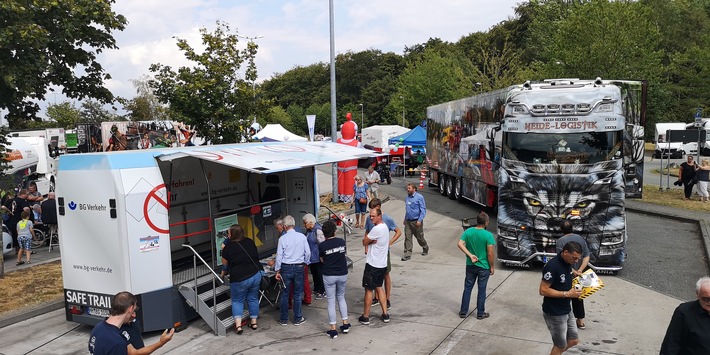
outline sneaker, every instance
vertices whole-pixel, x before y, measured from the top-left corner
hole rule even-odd
[[[389,323],[390,322],[390,318],[389,314],[383,314],[381,317],[383,322],[385,323]]]
[[[362,315],[358,318],[358,321],[362,324],[367,325],[371,324],[370,323],[369,317],[364,317],[366,316]]]
[[[428,248],[424,248],[422,253],[420,254],[423,256],[427,256],[428,254],[429,248],[427,247]]]
[[[21,262],[16,262],[16,266],[22,265],[26,263],[23,261],[19,261]]]
[[[281,326],[285,326],[288,325],[288,321],[286,320],[280,320],[278,321]]]
[[[391,300],[387,300],[387,310],[390,310],[392,307],[390,301]]]
[[[406,257],[402,257],[401,260],[402,261],[407,261],[411,259],[411,256],[404,256]]]
[[[372,306],[378,305],[380,303],[378,299],[376,298],[375,297],[372,301]]]
[[[314,299],[319,300],[325,298],[325,294],[321,293],[315,293]]]
[[[294,325],[297,326],[298,326],[305,323],[306,322],[306,318],[305,317],[301,317],[301,318],[295,321],[294,320]]]
[[[347,323],[349,324],[344,324],[340,326],[341,332],[346,333],[348,333],[351,327],[351,324]]]
[[[467,313],[465,312],[460,312],[459,315],[460,318],[465,318],[467,317]]]
[[[491,314],[485,312],[482,314],[477,315],[477,319],[480,320],[484,319],[489,317],[490,315]]]
[[[333,339],[338,337],[338,333],[337,330],[330,330],[325,333],[330,336]]]

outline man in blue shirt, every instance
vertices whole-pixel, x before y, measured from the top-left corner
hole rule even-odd
[[[89,353],[94,355],[115,354],[124,354],[135,353],[135,349],[119,328],[124,324],[129,322],[134,318],[137,308],[137,300],[135,296],[129,292],[124,291],[119,293],[114,296],[111,302],[110,315],[106,320],[99,323],[93,328],[88,345]],[[174,328],[169,331],[164,331],[158,342],[145,349],[145,353],[149,354],[161,347],[171,339],[174,333]]]
[[[302,314],[302,302],[304,283],[304,265],[310,260],[311,254],[310,248],[307,239],[305,235],[294,230],[295,224],[295,220],[292,216],[288,215],[283,218],[283,226],[286,233],[279,238],[277,249],[275,269],[276,273],[276,279],[284,282],[285,290],[290,289],[291,285],[294,284],[294,300],[293,304],[294,316],[294,325],[298,326],[304,323],[306,319]],[[281,293],[280,308],[280,318],[279,323],[284,326],[288,324],[288,300],[289,296],[288,292]]]
[[[404,261],[410,260],[413,247],[412,234],[416,237],[418,243],[423,249],[422,256],[428,255],[429,248],[425,239],[424,240],[423,225],[423,220],[426,215],[426,204],[423,196],[417,192],[417,189],[414,183],[408,183],[406,189],[408,194],[405,200],[405,221],[404,219],[405,232],[404,255],[401,260]]]
[[[572,266],[581,258],[582,248],[577,242],[571,241],[564,245],[561,252],[547,262],[543,268],[543,275],[539,288],[539,294],[544,296],[542,307],[544,318],[553,340],[553,346],[550,355],[560,354],[579,343],[578,335],[574,317],[571,309],[570,298],[580,298],[583,290],[572,288]]]

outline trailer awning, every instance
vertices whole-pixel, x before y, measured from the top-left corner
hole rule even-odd
[[[226,165],[252,172],[267,174],[347,160],[376,157],[384,154],[374,151],[331,142],[263,142],[256,143],[204,146],[156,156],[159,161],[168,162],[178,159],[190,157]]]

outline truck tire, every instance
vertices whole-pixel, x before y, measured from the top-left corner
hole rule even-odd
[[[454,200],[455,198],[455,186],[456,179],[453,177],[448,177],[446,182],[446,195],[447,195],[449,199]]]
[[[439,189],[440,194],[445,196],[446,195],[446,191],[445,187],[447,178],[446,177],[444,174],[439,173],[439,179],[438,183]]]
[[[457,178],[455,181],[454,192],[454,199],[460,201],[462,200],[462,180],[461,178]]]

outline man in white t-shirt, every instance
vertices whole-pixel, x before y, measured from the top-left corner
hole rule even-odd
[[[373,291],[377,292],[377,295],[380,300],[385,300],[386,296],[383,287],[383,283],[387,268],[387,252],[389,245],[389,230],[386,224],[382,220],[382,211],[379,209],[371,209],[370,214],[371,220],[375,226],[363,239],[363,246],[367,246],[368,250],[362,285],[365,289],[364,306],[364,311],[363,315],[359,317],[359,322],[366,325],[370,324],[369,314],[373,296]],[[380,305],[382,309],[382,321],[387,324],[390,320],[390,317],[387,313],[386,303],[381,301]]]

